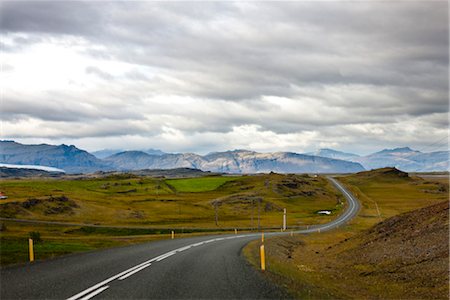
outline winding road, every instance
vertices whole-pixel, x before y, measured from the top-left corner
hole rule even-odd
[[[60,257],[52,260],[40,261],[30,264],[0,269],[0,299],[58,299],[85,300],[93,298],[114,299],[261,299],[275,299],[290,298],[286,292],[269,282],[249,265],[241,254],[242,248],[251,241],[261,237],[259,233],[207,236],[166,240]],[[346,209],[341,215],[330,223],[312,226],[305,230],[299,230],[294,233],[309,233],[330,230],[346,223],[358,213],[360,204],[335,178],[327,177],[347,199]],[[280,232],[265,233],[267,237],[285,234]]]

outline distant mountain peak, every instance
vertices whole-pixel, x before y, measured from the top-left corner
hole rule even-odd
[[[420,152],[415,150],[414,150],[409,147],[397,147],[399,148],[388,149],[384,149],[381,151],[375,153],[405,153],[416,152]]]
[[[355,158],[359,157],[359,155],[353,153],[349,153],[336,150],[328,148],[323,148],[313,152],[306,153],[306,155],[310,155],[324,157],[336,159],[347,160],[351,160]]]

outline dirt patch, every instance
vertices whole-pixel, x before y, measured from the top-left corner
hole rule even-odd
[[[145,213],[141,210],[135,210],[130,213],[130,218],[139,219],[144,219],[146,217]]]
[[[432,206],[390,218],[376,225],[366,232],[355,237],[333,249],[326,250],[332,254],[346,247],[346,243],[361,241],[358,246],[338,254],[338,259],[342,261],[350,261],[356,266],[365,266],[358,269],[349,265],[346,267],[356,269],[360,276],[373,277],[381,277],[397,284],[404,284],[409,287],[405,292],[406,297],[420,298],[425,296],[431,298],[443,296],[440,292],[448,288],[449,244],[448,236],[449,232],[449,204],[447,201]],[[433,289],[430,294],[421,294],[423,289]]]

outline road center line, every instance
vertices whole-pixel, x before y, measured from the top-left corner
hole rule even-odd
[[[118,280],[123,280],[140,271],[150,266],[151,264],[152,263],[147,263],[149,264],[146,264],[138,268],[137,268],[130,272],[118,278]]]
[[[213,239],[185,246],[168,252],[146,261],[124,271],[105,280],[79,293],[67,299],[68,300],[84,300],[83,296],[91,292],[93,292],[85,297],[91,298],[96,295],[107,289],[108,287],[99,288],[116,279],[122,280],[132,275],[149,266],[151,262],[157,261],[158,262],[171,256],[177,253],[188,249],[192,247],[198,246],[224,239],[223,237],[219,239]],[[231,238],[245,237],[245,235],[237,236]]]
[[[96,290],[93,292],[80,299],[81,300],[86,300],[90,299],[95,296],[99,294],[105,290],[109,288],[109,286],[105,286],[101,288]]]
[[[156,260],[158,262],[167,258],[171,256],[176,254],[176,251],[172,251],[174,252],[170,252],[163,256],[162,256]]]

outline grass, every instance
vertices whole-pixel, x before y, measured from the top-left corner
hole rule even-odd
[[[424,178],[416,176],[409,178],[403,178],[395,176],[384,176],[382,170],[369,173],[357,174],[338,178],[341,182],[345,184],[361,202],[362,206],[360,214],[346,226],[329,232],[299,236],[268,239],[265,244],[267,261],[267,276],[280,285],[287,287],[294,297],[303,299],[378,298],[404,298],[405,284],[393,283],[380,277],[375,278],[373,282],[368,283],[365,277],[358,274],[367,273],[377,270],[366,270],[369,266],[362,265],[356,266],[350,271],[339,261],[338,256],[324,257],[320,254],[331,247],[338,245],[379,222],[395,215],[444,201],[449,201],[448,190],[448,180]],[[243,253],[255,267],[259,269],[259,241],[255,241],[245,247]],[[345,243],[346,247],[351,248],[356,241],[351,240]],[[426,287],[421,293],[427,295]]]
[[[0,203],[0,217],[94,224],[117,226],[161,227],[197,227],[201,228],[216,227],[254,227],[259,205],[262,226],[281,226],[281,210],[287,207],[289,214],[289,221],[293,226],[326,221],[333,217],[317,216],[316,211],[325,209],[334,211],[336,215],[342,209],[337,205],[340,197],[324,178],[302,178],[294,176],[272,174],[268,175],[233,177],[209,177],[174,180],[144,177],[106,178],[71,180],[40,179],[32,180],[2,180],[2,191],[10,197]],[[287,181],[297,182],[298,186],[286,187]],[[216,202],[219,222],[215,225],[215,204]],[[50,201],[63,197],[69,198],[67,202]],[[26,209],[22,206],[30,202],[35,203]],[[252,214],[254,221],[252,225]]]
[[[229,177],[216,176],[212,177],[204,177],[196,178],[180,179],[166,180],[166,183],[174,188],[178,192],[201,192],[212,191],[216,189],[228,181],[232,181],[237,179],[239,177]]]
[[[218,232],[231,228],[257,229],[259,213],[261,227],[281,227],[283,207],[288,209],[288,226],[300,226],[327,222],[340,213],[342,197],[325,178],[300,175],[262,174],[252,176],[210,176],[199,178],[168,180],[161,178],[127,175],[98,178],[64,179],[24,179],[2,180],[1,191],[8,195],[8,199],[0,201],[0,217],[99,225],[102,227],[82,226],[67,226],[5,222],[6,230],[0,231],[0,237],[4,239],[5,247],[15,239],[23,240],[27,238],[30,231],[39,231],[45,242],[68,243],[67,254],[76,250],[74,244],[80,243],[88,249],[94,249],[160,238],[168,238],[169,231],[174,230],[178,233],[189,234],[199,234],[207,232]],[[27,255],[22,253],[16,259],[6,258],[2,260],[6,263],[19,262]],[[330,210],[334,212],[329,216],[317,215],[317,210]],[[10,257],[15,252],[5,250],[2,256]],[[216,225],[216,211],[218,220]]]
[[[34,250],[36,258],[42,259],[46,259],[65,254],[86,251],[95,249],[96,248],[83,242],[77,242],[45,241],[45,242],[34,243]],[[0,254],[1,252],[0,261],[1,265],[6,265],[20,262],[24,262],[28,260],[28,238],[2,237],[0,240]]]

